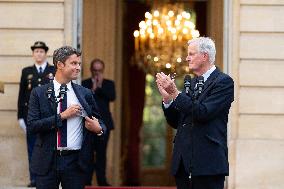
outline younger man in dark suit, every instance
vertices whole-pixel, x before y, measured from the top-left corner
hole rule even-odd
[[[46,84],[53,80],[54,74],[54,67],[48,64],[46,60],[48,48],[45,43],[41,41],[36,41],[32,47],[31,45],[32,55],[35,62],[34,65],[23,68],[21,78],[19,90],[18,103],[18,118],[20,127],[26,132],[27,117],[28,111],[28,105],[30,94],[33,88],[39,86]],[[27,140],[28,158],[29,162],[30,182],[28,187],[35,187],[35,174],[33,174],[30,168],[30,163],[33,149],[35,140],[35,135],[28,133],[26,134]]]
[[[106,124],[107,130],[104,136],[103,141],[96,137],[94,146],[96,153],[95,170],[96,172],[97,182],[99,186],[109,186],[106,177],[106,162],[107,146],[109,138],[110,132],[114,127],[112,116],[110,110],[110,102],[114,101],[116,95],[115,90],[115,86],[113,81],[106,79],[104,79],[103,74],[105,66],[104,62],[99,59],[94,59],[91,63],[90,68],[91,74],[92,72],[92,77],[81,82],[83,86],[92,90],[95,99],[98,105],[99,111],[105,124]],[[89,174],[86,185],[91,185],[92,178],[93,172],[93,168]]]
[[[227,126],[229,110],[234,98],[234,84],[231,77],[223,73],[214,65],[216,52],[214,42],[209,38],[201,37],[190,41],[189,40],[187,61],[190,69],[199,78],[193,80],[191,87],[186,83],[186,90],[179,92],[177,89],[173,79],[163,73],[156,74],[158,88],[163,98],[163,107],[166,118],[168,122],[173,128],[177,129],[177,133],[175,137],[174,144],[172,164],[172,169],[171,171],[175,178],[178,189],[223,189],[225,176],[229,174],[227,139]]]
[[[29,104],[27,132],[36,134],[36,140],[34,150],[32,157],[31,168],[36,175],[36,185],[37,189],[58,189],[60,182],[63,189],[83,189],[85,184],[86,171],[91,165],[93,158],[93,150],[92,150],[94,135],[101,135],[106,128],[102,128],[103,124],[98,113],[95,101],[90,90],[83,87],[72,82],[72,80],[76,80],[81,70],[81,65],[80,52],[73,48],[68,46],[64,46],[54,51],[53,57],[53,61],[56,71],[55,77],[52,83],[33,89],[30,99]]]

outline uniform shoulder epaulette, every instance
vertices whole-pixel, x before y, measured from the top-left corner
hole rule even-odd
[[[35,66],[26,66],[28,67],[24,67],[23,70],[24,71],[28,71],[33,70],[33,67]]]

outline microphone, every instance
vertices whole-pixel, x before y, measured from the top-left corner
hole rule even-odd
[[[202,92],[204,85],[204,80],[203,76],[200,76],[196,78],[197,81],[195,86],[194,89],[194,99],[197,99],[198,97]]]
[[[59,96],[58,96],[60,99],[61,102],[64,98],[67,92],[67,85],[65,84],[61,84],[60,89]]]
[[[47,93],[47,98],[50,99],[51,99],[51,98],[53,94],[53,88],[54,87],[50,86],[47,88],[46,95]]]
[[[197,90],[199,96],[202,92],[204,85],[204,77],[202,76],[200,76],[196,79],[198,80],[197,83]]]
[[[184,86],[186,94],[189,94],[189,92],[191,84],[191,79],[190,75],[186,75],[184,79]]]

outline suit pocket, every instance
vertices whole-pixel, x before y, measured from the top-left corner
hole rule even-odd
[[[222,149],[222,151],[223,151],[226,158],[228,158],[228,147],[222,143],[222,142],[215,138],[207,134],[206,136],[205,134],[206,138],[211,142],[209,143],[215,144],[218,149]]]
[[[207,134],[205,135],[207,139],[211,142],[221,146],[223,146],[223,144],[217,139]]]
[[[38,137],[37,139],[36,137],[35,146],[40,147],[44,146],[43,145],[42,139]]]

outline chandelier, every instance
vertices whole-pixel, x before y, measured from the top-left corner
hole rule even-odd
[[[185,59],[187,52],[187,41],[193,38],[199,37],[199,31],[195,29],[195,25],[192,21],[190,13],[184,10],[183,4],[179,3],[177,4],[168,4],[164,5],[145,13],[145,19],[139,23],[139,30],[135,30],[133,34],[135,41],[135,53],[133,57],[133,62],[141,68],[147,73],[153,74],[162,71],[168,74],[181,74],[189,72],[188,65]]]

